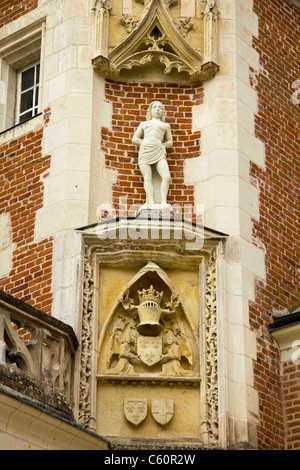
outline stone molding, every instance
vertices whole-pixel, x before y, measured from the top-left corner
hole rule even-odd
[[[20,399],[20,397],[6,391],[0,389],[0,405],[1,427],[0,434],[1,450],[11,450],[109,450],[109,445],[107,441],[100,436],[85,429],[74,422],[65,418],[63,419],[58,415],[46,410],[26,399]]]

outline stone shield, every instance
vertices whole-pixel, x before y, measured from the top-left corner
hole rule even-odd
[[[164,425],[171,421],[173,417],[174,413],[174,401],[171,399],[160,399],[156,400],[152,400],[151,403],[151,411],[154,418],[159,424]]]
[[[144,421],[147,415],[147,399],[125,399],[124,402],[124,413],[127,420],[131,423],[135,425],[137,425]]]
[[[139,336],[137,343],[137,350],[139,359],[144,363],[149,366],[153,365],[160,361],[162,357],[162,338],[153,336]]]

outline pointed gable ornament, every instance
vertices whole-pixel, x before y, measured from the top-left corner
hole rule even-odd
[[[107,20],[110,10],[108,4],[102,0],[99,4],[101,8],[101,14],[96,15],[98,21],[95,25],[95,38],[101,38],[103,46],[96,48],[92,62],[94,67],[101,75],[113,79],[131,80],[135,77],[140,77],[139,80],[149,80],[149,74],[151,70],[150,80],[156,81],[152,71],[159,71],[158,76],[159,81],[172,82],[178,78],[181,82],[192,83],[204,81],[216,75],[219,66],[210,60],[204,64],[202,55],[191,46],[180,32],[170,15],[169,8],[178,2],[170,0],[143,0],[144,6],[144,11],[139,21],[134,22],[132,27],[128,31],[132,30],[122,41],[110,50],[107,49],[108,38],[109,34]],[[131,19],[123,18],[123,23]]]

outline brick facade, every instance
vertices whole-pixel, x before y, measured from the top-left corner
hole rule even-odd
[[[171,175],[171,181],[168,198],[170,204],[176,203],[182,207],[187,204],[194,205],[194,188],[184,184],[184,159],[200,156],[200,132],[193,132],[192,125],[192,106],[200,104],[203,98],[202,86],[152,84],[118,83],[107,80],[106,85],[106,100],[113,104],[112,131],[102,127],[102,149],[106,155],[106,166],[118,171],[117,182],[113,187],[112,199],[115,207],[118,210],[119,198],[126,196],[129,207],[136,204],[142,205],[145,201],[145,195],[143,185],[143,178],[138,166],[138,151],[136,146],[132,144],[132,137],[140,122],[146,119],[146,115],[149,104],[154,101],[160,101],[165,104],[166,112],[166,120],[171,126],[173,138],[173,148],[167,150],[167,159]]]
[[[283,386],[283,394],[285,414],[285,428],[286,450],[300,450],[300,364],[294,364],[291,362],[286,362],[282,364]]]
[[[0,28],[5,25],[17,19],[23,15],[34,9],[38,7],[38,0],[22,0],[24,1],[16,0],[1,0],[0,13]]]
[[[258,113],[256,117],[256,136],[265,143],[266,155],[266,171],[253,164],[251,170],[251,177],[259,184],[260,198],[260,220],[253,225],[254,240],[265,247],[266,284],[256,283],[256,298],[250,309],[250,319],[257,336],[257,361],[254,368],[255,378],[255,385],[259,392],[260,404],[260,419],[258,431],[258,443],[260,449],[281,449],[285,447],[285,418],[287,425],[292,421],[293,417],[285,407],[291,400],[291,388],[295,385],[288,377],[290,369],[287,363],[283,368],[283,383],[280,378],[280,364],[276,345],[268,333],[267,326],[272,321],[271,314],[275,309],[289,308],[299,296],[299,278],[296,273],[299,257],[299,186],[300,182],[299,153],[300,149],[299,130],[300,106],[292,103],[293,82],[299,78],[300,62],[298,36],[294,33],[299,26],[300,19],[299,10],[288,0],[254,0],[254,8],[259,20],[259,37],[253,39],[253,44],[260,56],[261,72],[255,76],[251,73],[254,88],[258,91]],[[287,447],[300,448],[300,427],[295,426],[287,431]]]
[[[52,274],[52,242],[51,238],[38,242],[34,241],[35,219],[37,210],[41,208],[43,204],[44,185],[41,176],[45,177],[50,167],[50,156],[42,156],[43,127],[17,139],[9,141],[0,148],[0,213],[7,212],[11,215],[12,233],[12,241],[14,245],[12,269],[8,277],[0,279],[0,289],[22,300],[47,313],[51,313],[52,294],[51,290]]]

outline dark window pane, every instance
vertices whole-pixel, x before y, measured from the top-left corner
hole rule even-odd
[[[37,86],[35,92],[35,106],[38,106],[39,90],[39,86]]]
[[[36,84],[39,84],[40,72],[40,64],[37,64],[36,69]]]
[[[22,113],[27,110],[33,107],[33,89],[21,94],[21,100],[20,109],[20,113]]]
[[[30,112],[23,114],[25,115],[20,116],[20,123],[25,121],[26,120],[31,118],[32,117],[32,113],[30,110]]]
[[[22,73],[22,80],[21,87],[21,91],[23,91],[33,86],[34,84],[34,72],[35,68],[33,67],[29,69]]]

